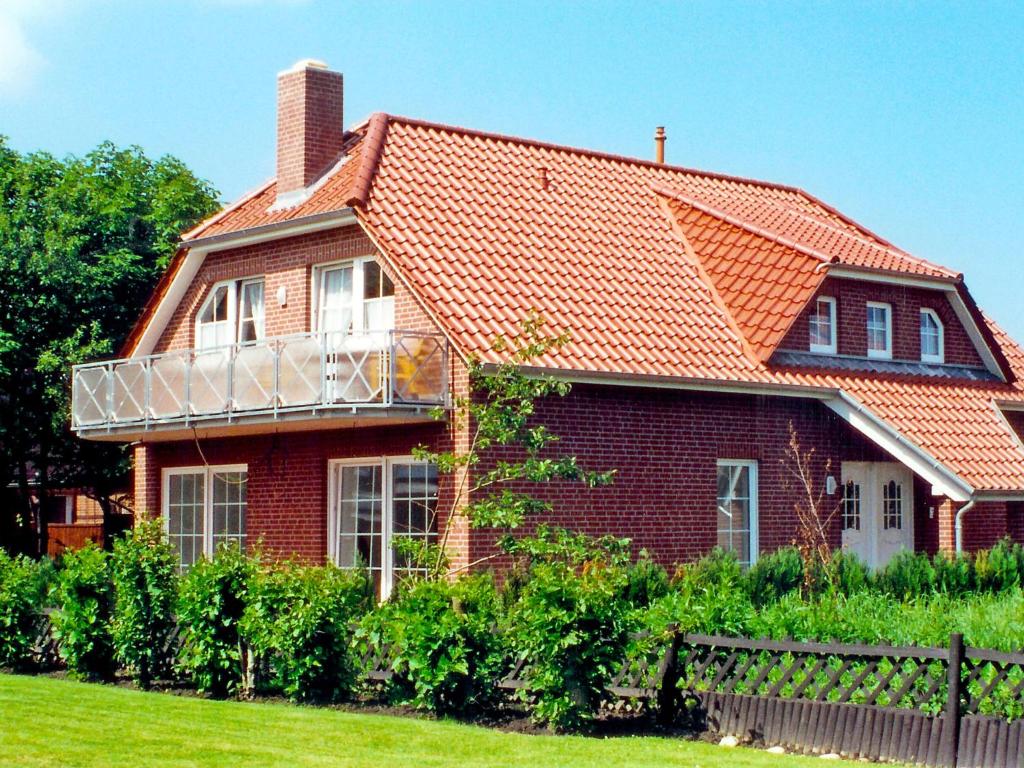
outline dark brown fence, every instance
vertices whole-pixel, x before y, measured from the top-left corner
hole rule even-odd
[[[68,549],[74,550],[82,548],[87,542],[91,541],[101,546],[104,544],[104,528],[102,524],[51,524],[47,525],[48,531],[47,549],[49,556],[55,557]]]
[[[964,648],[961,635],[953,635],[948,648],[895,647],[851,644],[785,642],[686,635],[679,658],[679,677],[684,697],[709,731],[811,754],[837,753],[845,757],[900,761],[930,766],[1019,766],[1024,749],[1024,655]]]

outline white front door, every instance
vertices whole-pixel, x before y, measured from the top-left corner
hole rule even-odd
[[[900,464],[883,462],[844,462],[842,466],[843,496],[841,509],[842,547],[853,552],[873,569],[884,567],[895,554],[904,549],[913,549],[913,474]]]

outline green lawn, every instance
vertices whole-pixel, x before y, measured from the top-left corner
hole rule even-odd
[[[45,678],[0,675],[0,766],[141,766],[145,765],[214,766],[366,766],[370,768],[402,768],[420,766],[686,766],[821,766],[821,759],[774,755],[754,750],[724,748],[677,739],[628,737],[607,739],[510,734],[453,723],[263,703],[220,702]]]

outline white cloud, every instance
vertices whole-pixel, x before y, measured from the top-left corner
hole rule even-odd
[[[45,58],[31,41],[26,30],[29,24],[44,17],[51,17],[60,11],[63,3],[50,0],[0,0],[0,93],[21,93],[28,89],[37,73],[46,63]]]

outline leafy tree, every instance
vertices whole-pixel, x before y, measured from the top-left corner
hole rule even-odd
[[[396,549],[437,579],[450,571],[445,551],[452,520],[463,515],[472,527],[494,529],[503,533],[497,543],[504,552],[515,546],[515,538],[509,534],[532,518],[540,517],[551,510],[551,504],[529,494],[526,488],[558,481],[576,482],[590,488],[612,483],[614,471],[595,472],[582,468],[574,456],[550,457],[548,449],[559,439],[535,418],[537,403],[544,398],[568,395],[570,384],[554,377],[526,375],[524,369],[568,343],[569,333],[553,336],[545,334],[544,319],[533,313],[524,320],[519,337],[497,337],[491,348],[505,359],[491,370],[476,358],[468,360],[469,394],[456,398],[451,416],[456,427],[466,427],[469,432],[468,449],[434,453],[423,446],[413,451],[416,457],[436,464],[440,473],[450,475],[455,483],[443,536],[437,545],[426,545],[420,538],[396,541]],[[438,410],[438,418],[448,414]]]
[[[15,483],[19,491],[0,515],[0,542],[11,542],[37,525],[41,533],[36,548],[45,546],[45,521],[29,500],[34,483],[41,497],[56,486],[80,486],[92,489],[108,516],[112,510],[111,494],[124,483],[128,464],[125,448],[75,440],[69,432],[69,365],[116,352],[125,339],[160,273],[174,252],[180,233],[218,208],[215,191],[173,156],[150,160],[138,146],[123,149],[106,142],[83,157],[56,158],[44,152],[20,155],[0,136],[0,488]]]

